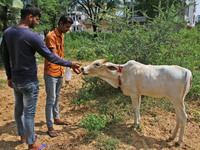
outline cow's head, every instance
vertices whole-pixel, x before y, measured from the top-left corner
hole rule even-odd
[[[111,84],[112,86],[117,87],[118,87],[117,80],[118,82],[118,69],[119,65],[111,63],[106,61],[106,59],[101,59],[97,60],[87,66],[83,67],[82,70],[83,75],[86,75],[99,77],[104,80]]]

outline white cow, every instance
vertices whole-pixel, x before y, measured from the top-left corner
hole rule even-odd
[[[185,127],[187,119],[187,115],[185,111],[184,101],[185,97],[189,91],[191,86],[192,79],[192,75],[191,71],[185,68],[179,66],[171,65],[145,65],[140,63],[133,60],[128,61],[126,64],[118,65],[120,64],[114,64],[106,61],[106,59],[101,59],[95,61],[91,64],[82,68],[83,74],[84,75],[96,76],[104,80],[116,88],[120,87],[124,94],[131,97],[133,108],[135,111],[135,124],[139,124],[140,116],[140,112],[139,112],[141,100],[141,95],[144,95],[154,97],[165,97],[171,100],[174,105],[176,114],[176,126],[171,137],[170,136],[169,140],[173,140],[175,138],[179,128],[180,128],[180,132],[179,139],[176,145],[180,145],[183,140]]]

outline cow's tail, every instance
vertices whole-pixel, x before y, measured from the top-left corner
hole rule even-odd
[[[192,75],[191,71],[187,69],[185,75],[185,85],[184,90],[182,96],[183,101],[191,88],[192,82]]]

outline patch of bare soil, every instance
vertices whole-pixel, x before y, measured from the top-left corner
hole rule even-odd
[[[175,126],[175,114],[158,108],[154,109],[157,113],[157,117],[152,117],[149,115],[145,115],[141,116],[141,124],[142,132],[139,132],[135,129],[131,129],[133,122],[133,118],[117,125],[113,125],[109,132],[102,133],[105,137],[118,139],[120,142],[117,149],[120,150],[151,149],[166,149],[164,150],[173,149],[189,149],[200,150],[200,122],[195,122],[192,113],[193,109],[200,111],[199,106],[194,102],[192,103],[188,103],[188,108],[190,113],[188,115],[191,121],[192,122],[187,122],[186,126],[185,137],[184,141],[180,147],[175,147],[174,144],[177,140],[170,142],[166,142],[166,140],[172,132]],[[38,75],[40,82],[39,98],[37,105],[35,121],[35,129],[36,133],[41,135],[37,140],[38,142],[52,145],[51,150],[95,150],[100,149],[98,145],[98,141],[95,140],[89,143],[85,138],[87,134],[83,129],[77,126],[77,122],[81,119],[87,116],[87,113],[92,113],[95,111],[88,106],[76,106],[70,102],[77,98],[77,90],[75,89],[81,88],[82,80],[82,75],[77,75],[73,73],[72,79],[70,85],[66,86],[63,82],[63,87],[61,91],[60,98],[60,118],[68,121],[72,124],[69,126],[64,126],[54,125],[54,127],[60,135],[54,138],[49,137],[46,133],[47,130],[45,118],[45,108],[46,98],[44,82],[43,77],[43,64],[38,64]],[[17,130],[14,118],[14,109],[15,103],[13,90],[7,86],[6,82],[0,89],[0,150],[11,150],[15,149],[18,150],[27,149],[28,145],[19,143],[20,138],[17,134]],[[5,71],[2,68],[0,71],[0,79],[6,79]],[[82,62],[83,66],[87,63],[83,63]]]

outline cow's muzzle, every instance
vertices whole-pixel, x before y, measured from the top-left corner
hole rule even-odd
[[[83,75],[87,75],[87,74],[84,70],[84,68],[81,68],[82,73]]]

